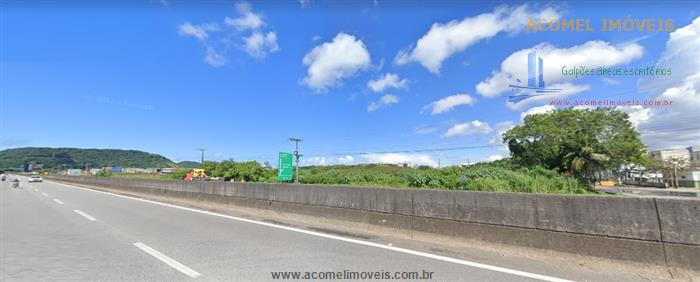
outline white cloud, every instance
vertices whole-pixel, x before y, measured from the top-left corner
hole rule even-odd
[[[448,137],[461,136],[473,134],[483,134],[492,132],[493,130],[488,123],[482,122],[478,120],[474,120],[470,122],[460,123],[456,124],[447,130],[443,137]]]
[[[279,47],[277,43],[277,37],[275,32],[269,32],[264,35],[262,33],[255,31],[250,36],[245,38],[245,46],[244,50],[252,57],[257,58],[262,58],[266,57],[268,53],[272,53],[278,51]]]
[[[398,75],[390,73],[386,73],[375,80],[370,80],[367,84],[368,88],[375,92],[383,92],[385,89],[390,88],[402,89],[405,88],[409,81],[406,79],[401,79]]]
[[[304,56],[303,61],[303,65],[308,66],[307,75],[303,80],[302,83],[317,91],[324,91],[329,87],[338,85],[342,79],[353,75],[359,71],[364,70],[370,67],[370,55],[364,43],[360,40],[351,35],[344,33],[338,33],[332,41],[323,43],[315,47]]]
[[[527,54],[536,49],[538,56],[544,60],[544,80],[548,86],[554,88],[554,84],[562,83],[564,91],[567,91],[565,82],[576,79],[572,76],[562,76],[562,67],[586,66],[591,68],[606,67],[627,63],[642,56],[644,50],[642,46],[635,43],[622,46],[614,46],[607,42],[601,41],[588,41],[583,44],[565,48],[559,48],[548,43],[542,43],[532,48],[524,49],[513,53],[502,62],[499,70],[495,72],[488,78],[477,84],[476,89],[479,94],[486,97],[494,97],[510,91],[509,84],[517,84],[516,79],[527,81]]]
[[[370,103],[370,104],[367,109],[368,112],[372,112],[375,111],[380,108],[388,106],[392,104],[395,104],[399,102],[399,97],[395,95],[390,94],[386,94],[386,95],[381,96],[379,100],[375,102]]]
[[[232,26],[238,30],[255,30],[259,29],[265,25],[261,15],[253,12],[250,3],[246,2],[238,2],[235,6],[236,10],[239,14],[239,17],[235,18],[231,18],[227,17],[224,20],[225,23]]]
[[[650,99],[661,99],[672,100],[672,106],[660,107],[652,107],[648,112],[640,114],[641,118],[638,127],[643,141],[648,144],[651,149],[656,149],[695,146],[700,145],[700,130],[698,126],[700,122],[700,59],[700,16],[690,24],[673,31],[670,35],[665,49],[657,63],[657,67],[672,69],[674,75],[661,77],[647,77],[639,81],[639,90],[648,93]]]
[[[224,55],[218,53],[215,49],[211,47],[207,47],[205,56],[204,61],[208,64],[214,67],[219,67],[224,65],[228,62]]]
[[[620,106],[614,108],[616,109],[625,112],[629,115],[628,119],[635,128],[641,123],[647,121],[651,116],[651,108],[645,108],[639,104],[634,106],[628,106],[630,107]]]
[[[501,155],[492,155],[488,157],[488,161],[490,162],[502,159],[505,157]]]
[[[537,107],[530,108],[530,109],[526,111],[521,113],[521,120],[524,120],[524,118],[530,115],[537,114],[541,114],[553,112],[556,108],[555,106],[551,105],[545,105]]]
[[[351,163],[355,160],[354,159],[351,155],[346,155],[341,157],[340,157],[337,159],[338,163],[345,164]]]
[[[319,165],[317,166],[329,165],[331,161],[327,158],[322,156],[313,156],[315,157],[306,158],[302,158],[301,161],[302,165],[308,166],[315,165],[313,166]]]
[[[438,129],[434,127],[430,127],[425,125],[422,125],[415,128],[414,127],[414,132],[417,134],[421,134],[421,135],[425,134],[429,134],[434,132]]]
[[[601,79],[605,84],[610,85],[618,85],[620,82],[617,80],[610,78],[605,77]]]
[[[476,100],[469,95],[465,94],[457,94],[448,96],[433,102],[427,105],[423,109],[423,111],[430,111],[432,115],[434,115],[448,112],[458,106],[463,105],[472,105]]]
[[[308,166],[324,166],[340,164],[350,164],[354,162],[354,157],[350,155],[345,155],[337,158],[325,156],[316,156],[305,158],[300,159],[301,165]]]
[[[299,3],[302,8],[304,8],[310,4],[311,0],[298,0]]]
[[[496,132],[493,137],[489,141],[489,145],[503,145],[502,135],[506,132],[511,129],[515,126],[515,123],[511,121],[504,121],[497,123],[495,126],[495,130]]]
[[[472,17],[468,17],[460,21],[454,20],[444,24],[434,23],[428,32],[417,41],[414,48],[401,51],[395,58],[395,64],[405,64],[413,61],[418,62],[433,73],[439,73],[443,62],[456,53],[463,51],[470,46],[480,41],[494,36],[501,32],[508,32],[513,33],[521,31],[530,18],[554,19],[559,17],[559,13],[550,7],[535,12],[526,5],[521,5],[516,7],[500,6],[491,13],[485,13]]]
[[[218,25],[207,23],[209,24],[194,25],[190,22],[186,22],[178,26],[179,34],[185,36],[191,36],[196,38],[204,42],[208,37],[210,32],[214,31],[218,31]]]
[[[435,167],[439,164],[427,154],[416,154],[394,153],[369,153],[361,155],[365,162],[373,163],[394,164],[400,165],[405,163],[412,166],[425,165]]]
[[[270,53],[276,52],[280,49],[277,42],[277,33],[274,31],[264,31],[263,28],[266,25],[261,15],[253,12],[251,5],[247,2],[238,2],[235,6],[240,17],[234,18],[225,17],[223,22],[227,25],[234,27],[235,31],[230,28],[223,30],[217,24],[209,23],[196,25],[186,22],[179,26],[179,33],[184,36],[190,36],[196,38],[201,41],[205,48],[206,52],[204,62],[213,66],[217,67],[225,65],[228,61],[224,54],[227,54],[231,48],[240,48],[253,58],[259,59],[263,59]],[[244,35],[248,30],[250,34]]]

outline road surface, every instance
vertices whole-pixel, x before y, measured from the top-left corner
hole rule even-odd
[[[546,269],[514,269],[506,265],[492,265],[483,261],[498,262],[498,258],[470,261],[450,258],[379,243],[315,232],[149,201],[50,182],[30,183],[22,181],[22,189],[12,189],[8,180],[0,188],[0,281],[268,281],[273,280],[273,272],[311,272],[315,275],[331,275],[324,272],[358,272],[380,272],[384,275],[418,275],[424,279],[430,274],[433,281],[542,281],[589,280],[585,277],[561,277],[562,273],[548,274]]]

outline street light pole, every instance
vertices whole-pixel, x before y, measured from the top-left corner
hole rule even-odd
[[[204,160],[204,153],[206,149],[205,148],[201,148],[197,150],[201,151],[201,157],[200,168],[204,167],[203,166]]]
[[[295,148],[294,155],[296,160],[295,177],[294,181],[295,183],[299,183],[299,160],[302,155],[299,154],[299,142],[303,141],[299,138],[295,138],[293,137],[288,139],[291,140],[289,141],[295,142]]]

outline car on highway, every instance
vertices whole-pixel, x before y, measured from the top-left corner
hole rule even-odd
[[[28,182],[43,182],[43,180],[41,176],[37,175],[32,175],[31,177],[30,175]]]

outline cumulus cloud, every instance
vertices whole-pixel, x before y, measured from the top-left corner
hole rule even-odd
[[[307,75],[303,80],[302,83],[317,91],[324,91],[329,87],[337,85],[344,79],[370,67],[370,55],[364,43],[359,39],[354,36],[344,33],[338,33],[332,41],[323,43],[315,47],[304,56],[303,61],[303,65],[308,66]]]
[[[351,163],[355,160],[354,159],[351,155],[346,155],[341,157],[340,157],[337,159],[338,163],[345,164]]]
[[[505,157],[501,155],[492,155],[488,157],[488,161],[490,162],[502,159]]]
[[[301,164],[307,166],[318,166],[329,165],[330,163],[330,159],[326,157],[322,156],[313,156],[315,157],[303,158],[300,160]]]
[[[448,96],[433,102],[423,107],[423,111],[430,111],[431,114],[434,115],[448,112],[454,109],[455,107],[463,105],[472,105],[476,100],[469,95],[465,94],[457,94]]]
[[[275,32],[269,32],[264,35],[260,32],[255,31],[248,37],[244,38],[245,44],[244,50],[252,57],[258,58],[262,58],[266,57],[268,53],[276,52],[280,49],[277,43],[277,36]]]
[[[211,47],[207,47],[205,56],[204,61],[208,64],[215,67],[219,67],[225,65],[227,62],[227,60],[223,54],[221,54],[213,48]]]
[[[312,2],[309,0],[298,0],[299,3],[302,8],[304,8],[310,4]]]
[[[406,88],[409,81],[406,79],[401,79],[398,75],[390,73],[386,73],[375,80],[370,80],[367,84],[368,88],[375,92],[382,92],[386,89],[390,88],[401,89]]]
[[[443,137],[451,137],[468,135],[475,134],[483,134],[492,132],[493,130],[488,123],[482,122],[478,120],[474,120],[469,122],[455,124],[446,131]]]
[[[496,132],[493,137],[489,141],[489,145],[504,145],[503,142],[503,134],[514,127],[515,123],[511,121],[504,121],[497,123],[495,126],[495,132]]]
[[[341,156],[341,157],[316,156],[304,158],[300,159],[301,165],[308,166],[325,166],[341,164],[350,164],[354,162],[354,157],[350,155]]]
[[[652,149],[673,148],[693,146],[699,145],[700,135],[700,130],[697,125],[700,124],[700,76],[700,26],[700,16],[692,21],[689,25],[679,28],[671,33],[667,42],[666,47],[657,63],[660,68],[671,68],[674,74],[670,77],[646,77],[640,80],[638,86],[640,91],[648,93],[650,98],[672,100],[673,106],[650,108],[648,112],[641,113],[638,128],[641,133],[642,140]]]
[[[232,26],[238,30],[257,30],[265,25],[261,15],[253,12],[250,3],[246,2],[239,2],[235,4],[235,8],[239,15],[237,18],[233,18],[225,17],[224,22],[229,25]]]
[[[553,19],[559,18],[559,14],[554,8],[547,8],[536,11],[525,4],[516,7],[500,6],[490,13],[485,13],[472,17],[467,17],[460,21],[454,20],[447,23],[434,23],[428,32],[417,41],[414,48],[409,48],[398,53],[394,60],[395,64],[405,64],[411,62],[417,62],[433,73],[439,73],[443,62],[451,56],[482,40],[490,38],[501,32],[515,33],[521,31],[528,19],[533,18]]]
[[[239,16],[235,18],[224,17],[224,27],[229,26],[233,28],[223,28],[214,23],[194,24],[186,22],[178,26],[179,35],[193,37],[199,40],[205,47],[205,55],[204,62],[212,66],[217,67],[225,65],[228,61],[225,54],[229,54],[230,49],[235,48],[239,48],[252,57],[256,59],[263,59],[270,53],[276,52],[280,50],[277,40],[277,33],[274,31],[268,31],[262,30],[266,25],[261,14],[253,12],[252,7],[248,2],[238,2],[235,6]],[[233,43],[230,39],[234,39]]]
[[[552,105],[545,105],[541,106],[535,107],[529,109],[526,111],[521,113],[521,120],[524,120],[524,118],[530,115],[539,114],[549,113],[555,111],[556,107]]]
[[[366,162],[371,163],[394,164],[400,165],[403,164],[407,164],[412,166],[425,165],[435,167],[439,164],[430,156],[426,154],[417,154],[395,153],[369,153],[361,155],[361,158]]]
[[[496,71],[488,78],[477,84],[476,89],[479,94],[486,97],[494,97],[510,91],[509,84],[517,84],[516,79],[527,81],[527,62],[529,53],[536,49],[538,56],[544,60],[544,78],[549,87],[554,88],[557,82],[559,87],[567,91],[567,87],[576,87],[572,84],[566,85],[565,82],[576,79],[572,76],[562,76],[562,67],[586,66],[591,68],[606,67],[627,63],[642,56],[644,50],[641,45],[634,43],[621,46],[614,46],[607,42],[601,41],[588,41],[583,44],[565,48],[559,48],[548,43],[542,43],[532,48],[525,49],[515,52],[506,58],[501,64],[500,70]]]
[[[190,22],[186,22],[178,26],[179,34],[183,36],[191,36],[203,41],[207,39],[209,35],[209,32],[216,31],[219,29],[217,25],[209,23],[198,25],[194,25]]]
[[[633,126],[636,127],[640,124],[648,120],[651,116],[651,108],[646,108],[640,105],[636,105],[634,106],[625,107],[619,106],[614,109],[616,109],[625,112],[629,115],[628,119]]]
[[[387,95],[384,95],[377,101],[370,103],[367,109],[368,112],[372,112],[375,111],[380,108],[388,106],[392,104],[395,104],[399,102],[399,97],[395,95],[389,94],[385,94]]]

